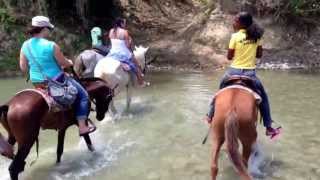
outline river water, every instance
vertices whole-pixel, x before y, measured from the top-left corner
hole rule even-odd
[[[122,115],[115,120],[108,115],[103,122],[97,122],[98,130],[91,136],[97,152],[92,153],[88,152],[84,143],[77,135],[77,130],[74,126],[68,130],[66,137],[65,151],[61,164],[55,165],[57,136],[56,131],[42,131],[40,137],[40,156],[36,163],[30,167],[30,163],[37,157],[34,147],[27,159],[26,171],[20,177],[26,180],[63,180],[67,179],[96,180],[189,180],[210,180],[210,141],[205,145],[200,144],[207,131],[207,125],[200,121],[207,111],[210,98],[218,86],[219,79],[223,72],[217,72],[208,74],[196,73],[152,72],[146,77],[153,83],[150,87],[135,90],[132,107],[129,112]],[[261,168],[267,177],[263,179],[290,180],[320,180],[320,140],[319,136],[320,122],[319,96],[320,88],[319,74],[312,74],[297,72],[269,71],[260,71],[259,74],[265,86],[270,97],[273,119],[284,128],[281,137],[274,142],[264,136],[264,128],[258,127],[259,134],[258,138],[264,153],[264,163]],[[0,79],[0,102],[4,103],[16,92],[26,87],[31,87],[21,78]],[[220,156],[219,180],[236,180],[237,176],[231,165],[224,150],[222,150]],[[0,180],[10,179],[7,170],[10,161],[0,156]],[[125,99],[122,95],[116,99],[116,106],[121,112],[125,106]]]

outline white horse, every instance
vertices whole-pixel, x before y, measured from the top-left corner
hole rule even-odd
[[[132,91],[132,87],[136,84],[136,76],[124,70],[120,62],[120,61],[117,60],[109,57],[105,57],[99,61],[98,62],[94,70],[94,77],[100,78],[102,79],[108,84],[109,88],[114,89],[115,96],[125,89],[126,89],[127,95],[127,99],[126,106],[127,110],[129,109],[131,101]],[[142,46],[138,46],[140,47],[135,47],[134,54],[135,57],[138,62],[140,67],[143,71],[146,65],[146,60],[145,55],[149,48],[146,48]],[[117,112],[112,101],[110,104],[111,110],[114,114],[115,113]]]

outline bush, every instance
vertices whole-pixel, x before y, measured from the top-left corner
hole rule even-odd
[[[15,23],[16,21],[16,20],[13,16],[12,17],[9,13],[7,9],[1,8],[0,9],[0,23],[6,27]]]
[[[318,20],[317,19],[320,15],[320,1],[318,0],[259,0],[256,5],[259,13],[262,14],[272,14],[275,16],[276,20],[285,21],[289,23],[294,23],[300,25],[304,25],[305,23],[310,24],[318,24]]]

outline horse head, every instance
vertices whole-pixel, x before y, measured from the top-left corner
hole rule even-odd
[[[138,62],[140,67],[141,67],[141,68],[143,71],[146,67],[146,52],[148,51],[149,47],[137,46],[139,47],[135,46],[134,53],[134,55]]]
[[[105,82],[104,81],[97,78],[83,78],[85,79],[81,79],[82,84],[83,84],[88,92],[89,95],[91,100],[95,103],[96,117],[96,119],[100,121],[104,119],[106,112],[108,111],[109,105],[113,97],[113,90],[109,88]]]

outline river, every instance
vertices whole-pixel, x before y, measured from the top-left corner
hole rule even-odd
[[[35,147],[31,150],[24,173],[19,176],[26,180],[63,180],[67,179],[96,180],[190,180],[210,180],[210,141],[205,145],[200,144],[209,127],[201,121],[207,111],[210,98],[216,90],[223,72],[207,73],[193,73],[153,72],[148,74],[147,79],[152,82],[150,87],[135,90],[131,108],[128,113],[124,114],[115,120],[108,115],[103,122],[97,122],[98,130],[91,136],[97,152],[92,153],[87,150],[83,141],[78,138],[76,126],[67,130],[65,149],[61,164],[55,165],[57,136],[56,131],[42,131],[40,135],[40,156],[36,163],[30,167],[30,162],[36,158]],[[319,135],[320,123],[319,95],[320,89],[319,74],[314,74],[299,72],[275,71],[258,71],[270,97],[273,119],[283,127],[283,132],[280,138],[275,141],[269,140],[264,134],[264,129],[260,123],[258,128],[259,134],[258,138],[264,152],[265,158],[262,170],[267,176],[263,179],[290,180],[320,180],[320,161],[319,157],[320,141]],[[31,87],[21,78],[0,79],[0,102],[4,103],[16,92],[26,87]],[[224,150],[220,154],[219,167],[219,180],[235,180],[237,176]],[[10,161],[0,156],[0,180],[10,179],[7,170]],[[125,106],[125,97],[122,95],[116,99],[116,107],[121,111]]]

